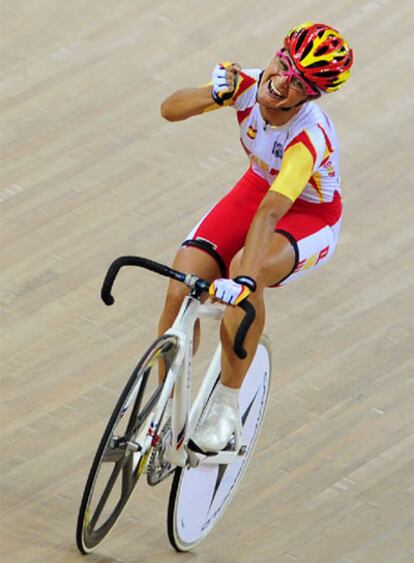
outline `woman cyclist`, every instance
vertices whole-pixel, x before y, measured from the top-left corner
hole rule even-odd
[[[256,309],[256,318],[246,338],[247,359],[241,360],[234,355],[232,344],[243,313],[236,307],[227,307],[221,326],[222,356],[221,379],[206,417],[192,440],[204,452],[214,452],[225,448],[233,434],[241,431],[238,397],[240,387],[256,350],[265,323],[264,288],[281,286],[326,263],[334,252],[340,230],[342,211],[337,135],[331,119],[315,102],[322,94],[336,91],[348,80],[354,54],[339,32],[325,24],[305,22],[291,30],[266,69],[243,69],[236,63],[221,63],[214,68],[211,83],[203,87],[177,90],[162,103],[161,113],[168,121],[177,121],[226,106],[235,109],[240,129],[241,142],[251,166],[230,192],[211,208],[184,241],[175,258],[174,267],[212,281],[210,293],[213,298],[229,304],[236,304],[248,297]],[[171,281],[159,325],[161,334],[172,325],[186,291],[181,284]]]

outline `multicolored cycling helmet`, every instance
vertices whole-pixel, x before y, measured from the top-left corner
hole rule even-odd
[[[353,62],[353,51],[339,32],[325,24],[306,22],[292,29],[284,40],[284,46],[298,71],[302,74],[303,78],[322,92],[332,92],[337,90],[348,80]]]

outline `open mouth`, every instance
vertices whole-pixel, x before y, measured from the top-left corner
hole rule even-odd
[[[272,80],[269,80],[268,83],[268,91],[273,98],[280,100],[285,98],[285,97],[272,82]]]

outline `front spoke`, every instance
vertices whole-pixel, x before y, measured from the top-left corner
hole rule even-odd
[[[143,423],[150,415],[153,410],[153,408],[160,395],[162,390],[162,386],[159,386],[154,392],[152,396],[142,411],[137,418],[134,425],[132,429],[132,435],[135,435],[139,430]]]
[[[100,499],[90,523],[89,527],[93,530],[99,518],[112,490],[121,470],[126,463],[121,461],[116,463],[113,469],[110,477],[106,485],[102,495]]]
[[[134,486],[135,482],[133,471],[133,455],[130,455],[127,460],[122,469],[122,495],[128,496],[130,492]]]
[[[127,427],[126,432],[126,437],[130,437],[135,426],[135,421],[138,413],[140,409],[143,397],[146,387],[150,371],[150,368],[147,368],[144,373],[141,382],[139,391],[133,407]]]

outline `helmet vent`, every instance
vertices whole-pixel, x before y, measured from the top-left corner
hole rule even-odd
[[[313,42],[309,43],[308,44],[304,50],[302,56],[301,55],[301,60],[305,59],[308,54],[310,53],[313,47]]]
[[[321,46],[320,48],[315,51],[315,56],[317,56],[318,57],[323,55],[329,51],[329,48],[326,46]]]
[[[315,62],[310,64],[307,68],[315,68],[327,66],[325,65],[325,61],[317,61]]]
[[[336,77],[337,75],[337,71],[323,70],[322,71],[316,72],[315,71],[314,76],[321,77]]]
[[[302,33],[301,32],[298,38],[296,50],[299,51],[302,44],[304,40],[306,35],[306,31],[304,29]]]

